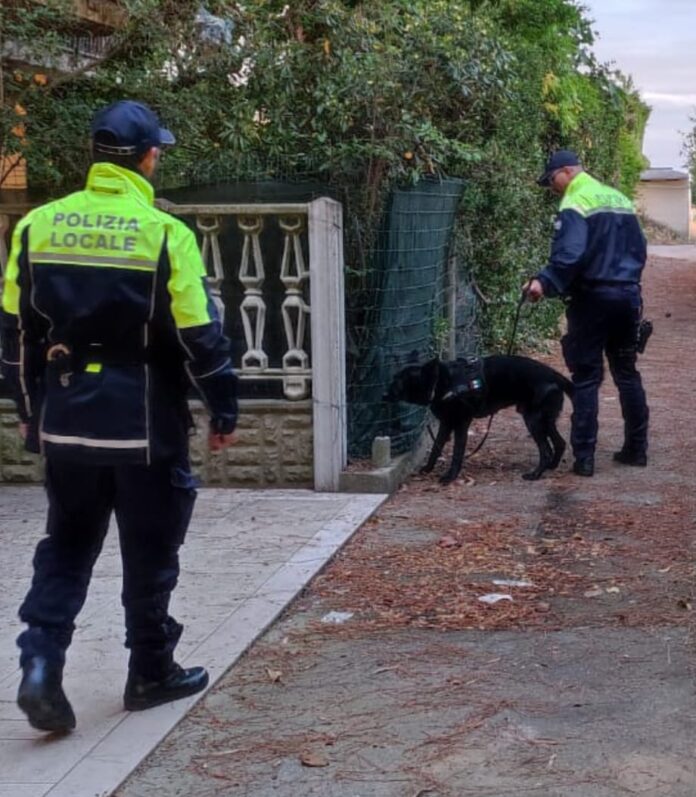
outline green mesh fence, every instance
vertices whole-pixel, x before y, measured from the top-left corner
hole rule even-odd
[[[390,195],[368,259],[367,274],[348,274],[347,286],[349,455],[353,460],[370,456],[373,438],[378,435],[390,435],[394,454],[410,449],[422,428],[425,410],[412,405],[384,403],[382,397],[394,373],[409,362],[421,362],[443,350],[452,322],[448,318],[448,262],[452,253],[452,236],[457,208],[464,188],[464,182],[457,179],[421,180],[416,186],[397,189]],[[467,304],[466,290],[457,300],[457,305]]]

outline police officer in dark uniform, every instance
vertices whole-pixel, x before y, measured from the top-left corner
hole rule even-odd
[[[642,308],[640,281],[647,254],[646,241],[630,200],[618,191],[601,183],[586,173],[574,151],[561,150],[552,155],[538,183],[562,197],[548,265],[524,287],[528,299],[535,302],[545,296],[566,298],[567,332],[562,341],[564,357],[575,387],[571,439],[575,459],[573,471],[580,476],[593,476],[598,424],[598,390],[603,378],[603,355],[606,354],[612,377],[618,389],[624,421],[624,443],[613,459],[623,465],[646,466],[649,412],[640,375],[636,367],[638,331]]]
[[[29,450],[45,454],[48,508],[47,533],[35,549],[33,583],[21,607],[20,618],[28,626],[18,638],[23,675],[17,701],[34,728],[65,732],[75,727],[75,716],[61,685],[65,655],[113,512],[118,524],[123,566],[123,602],[130,661],[123,703],[128,711],[144,709],[199,692],[209,679],[203,667],[181,668],[172,655],[183,629],[167,610],[179,573],[178,552],[186,534],[196,495],[188,459],[188,437],[192,424],[186,396],[192,382],[210,411],[209,447],[215,451],[233,444],[237,415],[236,384],[226,337],[206,287],[205,270],[194,234],[182,222],[155,208],[151,182],[162,148],[175,142],[153,111],[143,104],[123,100],[99,111],[92,124],[93,161],[85,189],[35,209],[19,223],[14,233],[3,295],[3,372],[13,390]]]

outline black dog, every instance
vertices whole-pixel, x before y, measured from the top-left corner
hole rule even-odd
[[[428,406],[441,424],[427,463],[421,471],[426,473],[432,470],[446,443],[454,431],[454,447],[451,465],[440,481],[445,485],[457,478],[463,463],[469,426],[473,418],[487,417],[506,407],[515,405],[539,449],[539,462],[536,468],[522,477],[528,480],[537,480],[546,469],[555,469],[561,461],[566,445],[555,424],[563,407],[564,393],[572,397],[573,387],[570,381],[552,368],[525,356],[488,356],[472,364],[471,360],[441,361],[436,358],[423,365],[407,366],[394,376],[384,401],[399,401]],[[480,378],[472,378],[472,365],[479,368]]]

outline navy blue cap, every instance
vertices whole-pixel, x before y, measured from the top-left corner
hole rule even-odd
[[[92,120],[91,130],[94,149],[101,153],[116,155],[138,155],[143,154],[152,147],[159,147],[175,144],[175,138],[170,131],[160,126],[156,113],[145,104],[128,100],[122,100],[114,103],[99,111]]]
[[[570,150],[558,150],[552,154],[547,163],[544,172],[537,181],[537,184],[547,188],[550,184],[551,175],[557,170],[569,166],[581,166],[581,163],[576,153]]]

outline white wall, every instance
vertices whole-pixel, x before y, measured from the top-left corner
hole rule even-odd
[[[636,198],[636,203],[644,215],[670,228],[685,238],[689,238],[690,232],[690,214],[691,210],[690,187],[688,179],[682,180],[658,181],[641,181],[638,187]]]

